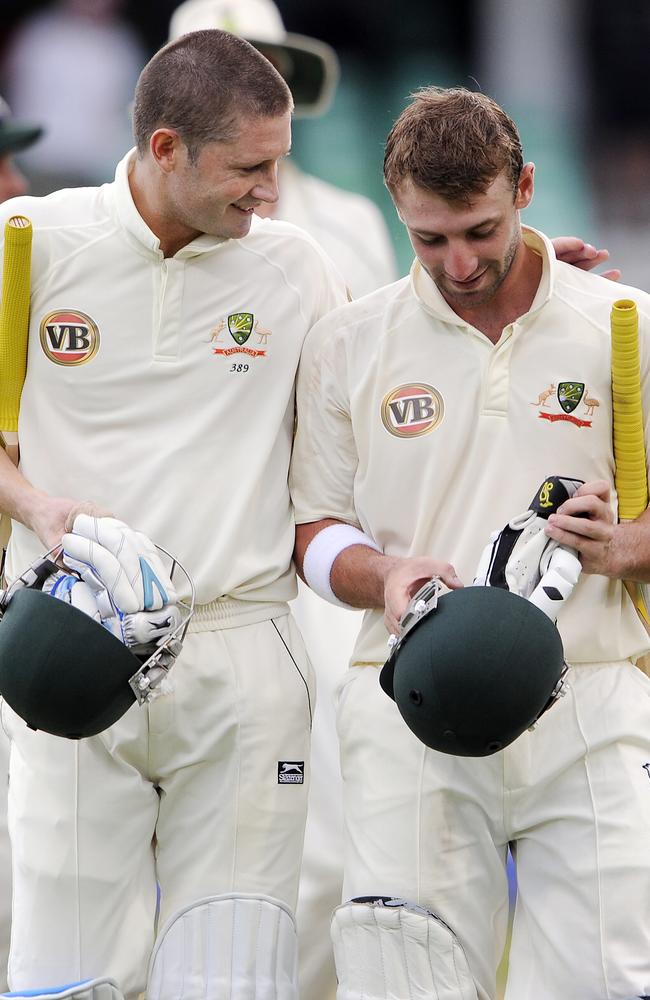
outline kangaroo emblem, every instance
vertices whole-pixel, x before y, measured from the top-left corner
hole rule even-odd
[[[217,325],[210,331],[211,335],[209,343],[214,342],[219,342],[221,334],[225,328],[225,320],[221,319]]]
[[[551,384],[551,385],[540,393],[537,402],[529,405],[536,405],[541,407],[545,407],[547,399],[554,394],[556,388],[555,384]]]

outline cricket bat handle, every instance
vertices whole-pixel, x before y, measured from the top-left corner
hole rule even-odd
[[[5,240],[2,282],[2,300],[0,306],[0,432],[7,452],[16,465],[18,458],[18,441],[17,436],[20,399],[26,371],[30,304],[30,287],[32,228],[30,220],[23,216],[13,216],[5,224]]]

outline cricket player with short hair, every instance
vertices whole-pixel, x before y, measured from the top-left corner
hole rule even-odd
[[[549,239],[519,222],[534,192],[534,165],[524,162],[517,128],[504,111],[485,95],[431,87],[417,93],[389,133],[384,177],[417,255],[408,277],[331,313],[312,330],[303,349],[298,386],[298,420],[291,481],[297,520],[296,560],[308,583],[326,599],[368,608],[348,673],[340,685],[338,711],[346,826],[344,902],[331,923],[342,1000],[434,995],[449,1000],[494,1000],[496,971],[504,946],[508,906],[506,858],[509,843],[516,857],[519,885],[506,994],[512,1000],[620,1000],[650,992],[650,680],[633,664],[650,643],[621,580],[650,580],[650,521],[647,512],[631,523],[616,524],[609,332],[611,304],[622,296],[636,300],[640,317],[642,394],[648,435],[650,407],[650,297],[558,262]],[[379,669],[412,595],[433,575],[451,589],[471,583],[490,535],[524,511],[540,482],[555,473],[585,481],[546,523],[548,537],[579,552],[583,573],[557,619],[569,668],[568,693],[510,747],[482,759],[430,751],[414,737],[378,684]]]
[[[367,197],[341,188],[305,171],[290,157],[279,165],[279,197],[277,203],[260,205],[257,210],[258,215],[290,222],[308,231],[329,255],[343,275],[354,299],[398,278],[398,271],[390,235],[380,208]],[[335,51],[326,43],[314,38],[286,31],[279,9],[272,0],[185,0],[174,11],[170,23],[170,41],[186,32],[206,28],[218,28],[232,32],[246,39],[269,59],[287,82],[292,92],[295,119],[320,117],[327,112],[334,97],[339,79],[339,62]]]
[[[7,563],[10,579],[63,537],[79,540],[94,579],[108,528],[123,532],[125,545],[134,527],[176,555],[195,580],[197,607],[167,691],[145,708],[134,707],[104,734],[75,742],[32,731],[5,703],[2,720],[12,739],[10,801],[15,893],[9,985],[30,995],[136,1000],[145,990],[150,1000],[227,996],[297,1000],[297,952],[294,915],[307,799],[314,676],[287,604],[297,590],[291,561],[294,529],[287,479],[294,421],[294,379],[304,335],[318,319],[347,298],[344,282],[311,236],[286,223],[255,219],[256,206],[277,200],[277,165],[290,149],[292,99],[278,71],[248,43],[224,31],[191,32],[158,52],[141,72],[134,103],[135,148],[118,164],[113,184],[9,201],[1,216],[25,215],[33,224],[31,323],[19,422],[20,468],[0,451],[0,508],[14,518]],[[124,573],[120,538],[110,544]]]

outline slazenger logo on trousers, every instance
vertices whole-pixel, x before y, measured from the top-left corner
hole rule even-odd
[[[57,364],[69,366],[81,365],[91,360],[98,352],[100,340],[99,330],[95,322],[86,314],[73,310],[56,310],[46,315],[42,320],[40,326],[40,341],[44,352],[48,358]]]
[[[407,383],[392,389],[383,399],[381,407],[381,419],[387,431],[397,437],[416,437],[433,431],[442,422],[444,415],[444,401],[439,392],[433,387],[424,383]]]
[[[278,783],[297,784],[304,784],[304,761],[278,761]]]

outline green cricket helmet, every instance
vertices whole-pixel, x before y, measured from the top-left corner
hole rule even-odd
[[[193,608],[193,598],[180,627],[157,646],[134,652],[99,622],[78,608],[43,591],[43,583],[61,569],[48,555],[38,560],[5,591],[0,591],[0,693],[11,708],[33,729],[72,739],[78,739],[95,735],[111,726],[136,702],[147,702],[177,657]]]
[[[403,630],[381,672],[380,685],[395,702],[408,727],[428,747],[452,755],[476,757],[486,756],[505,748],[538,720],[564,690],[565,662],[561,638],[553,622],[531,602],[505,589],[472,585],[438,596],[439,584],[433,580],[417,593],[402,620]]]

